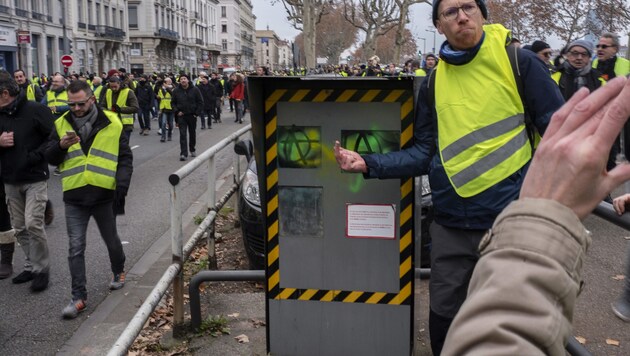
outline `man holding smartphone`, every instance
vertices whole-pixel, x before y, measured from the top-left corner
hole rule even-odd
[[[96,222],[102,238],[107,247],[113,276],[108,289],[115,290],[123,288],[125,283],[125,256],[116,226],[115,214],[124,214],[124,204],[133,169],[133,156],[121,121],[116,113],[100,109],[89,85],[82,81],[74,81],[68,87],[68,104],[71,110],[55,121],[55,129],[50,136],[46,156],[51,164],[59,165],[62,175],[63,200],[65,204],[66,221],[69,244],[68,262],[72,281],[72,299],[62,312],[63,318],[72,319],[86,309],[87,303],[85,256],[88,223],[92,216]]]

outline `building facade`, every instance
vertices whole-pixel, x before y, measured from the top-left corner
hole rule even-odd
[[[213,70],[216,66],[220,50],[217,33],[218,23],[218,0],[164,0],[152,1],[130,0],[128,5],[131,52],[131,70],[138,73],[167,72],[177,73],[182,72],[197,74],[201,71]]]
[[[273,30],[266,29],[268,30],[256,30],[256,50],[257,66],[265,66],[271,70],[275,70],[279,69],[279,46],[280,40]]]
[[[278,43],[278,69],[283,69],[287,70],[294,67],[293,58],[293,54],[292,43],[285,40],[283,40]]]

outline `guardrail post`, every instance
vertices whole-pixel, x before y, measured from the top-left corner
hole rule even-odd
[[[184,291],[183,270],[183,239],[182,216],[181,207],[180,188],[179,184],[173,184],[171,190],[171,226],[172,248],[172,262],[180,266],[179,271],[173,281],[173,308],[174,312],[173,327],[173,334],[175,338],[183,333],[184,313],[184,299],[183,295]]]
[[[216,207],[216,173],[215,156],[213,155],[208,160],[208,185],[207,204],[207,211],[209,212]],[[208,269],[214,270],[218,269],[215,244],[216,240],[216,219],[214,219],[208,230],[208,238],[207,242],[208,254]]]
[[[234,165],[233,174],[233,182],[238,185],[241,177],[240,168],[240,156],[236,154],[234,154],[233,159],[233,167]],[[239,138],[235,139],[233,143],[233,147],[235,146],[238,140],[238,139]]]

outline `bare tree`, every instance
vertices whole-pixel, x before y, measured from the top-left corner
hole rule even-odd
[[[395,0],[343,0],[343,12],[346,19],[354,26],[365,33],[365,39],[362,54],[367,58],[375,54],[377,48],[376,39],[385,34],[397,26],[399,17],[399,9]]]
[[[524,42],[530,42],[537,39],[545,40],[549,33],[546,28],[538,28],[532,26],[532,19],[541,15],[530,11],[534,10],[527,5],[526,1],[518,0],[492,0],[487,2],[489,18],[489,22],[501,24],[512,31],[513,36]]]
[[[315,68],[316,64],[316,25],[320,20],[327,8],[330,4],[331,0],[272,0],[273,4],[280,2],[283,4],[287,13],[287,18],[292,24],[294,28],[303,32],[304,36],[304,51],[307,68]]]
[[[606,31],[615,33],[617,32],[628,31],[628,27],[630,24],[630,3],[626,0],[596,0],[594,10],[595,18],[599,21],[595,21],[600,25],[594,28],[588,28],[591,32],[598,34]]]
[[[395,39],[398,35],[398,29],[395,29],[395,31],[391,31],[377,39],[377,45],[378,49],[377,54],[379,57],[382,64],[388,63],[401,64],[401,58],[417,58],[417,45],[410,30],[405,28],[403,31],[403,42],[399,45]],[[400,53],[396,54],[396,50],[397,46]]]
[[[340,56],[342,52],[353,45],[357,40],[358,29],[345,20],[340,3],[334,3],[322,17],[320,22],[316,27],[316,35],[318,39],[316,47],[316,55],[328,58],[329,63],[337,64]]]
[[[398,63],[402,57],[401,56],[402,47],[406,44],[405,31],[405,27],[409,22],[409,7],[414,4],[421,3],[425,3],[430,5],[433,3],[428,0],[395,0],[396,4],[399,8],[398,17],[398,22],[396,28],[396,35],[394,40],[395,44],[394,50],[394,54],[392,62]]]

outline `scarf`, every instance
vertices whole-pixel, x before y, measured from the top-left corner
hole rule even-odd
[[[465,64],[469,62],[475,57],[484,41],[485,37],[485,32],[484,32],[479,43],[472,48],[465,50],[457,50],[452,48],[448,41],[445,41],[442,45],[440,49],[440,58],[446,62],[453,65],[461,65]]]
[[[82,141],[86,140],[92,130],[94,124],[96,120],[98,113],[96,106],[96,104],[92,104],[91,109],[87,112],[85,116],[81,117],[76,117],[73,113],[72,116],[76,126],[78,130],[77,134],[78,134]]]
[[[564,72],[574,78],[574,87],[576,91],[583,87],[587,85],[587,80],[586,76],[590,73],[591,67],[590,60],[583,68],[579,69],[574,67],[567,61],[563,62]]]

